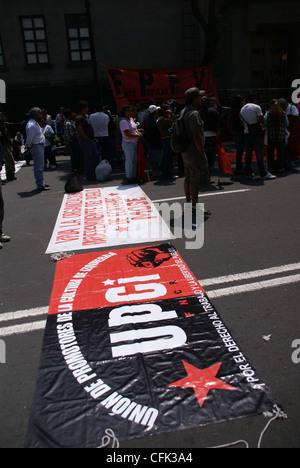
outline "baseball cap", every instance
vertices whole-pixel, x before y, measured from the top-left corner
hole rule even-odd
[[[194,87],[193,88],[189,88],[189,89],[185,91],[184,95],[185,99],[192,99],[199,96],[199,95],[203,96],[205,94],[205,90],[199,90],[198,88]]]
[[[160,108],[154,105],[150,105],[149,109],[148,107],[148,112],[151,113],[153,113],[159,109]]]

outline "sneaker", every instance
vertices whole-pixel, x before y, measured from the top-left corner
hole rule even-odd
[[[0,236],[0,240],[1,244],[3,242],[8,242],[10,241],[10,237],[7,235],[3,234],[1,235]]]
[[[2,243],[0,241],[0,249],[4,248],[3,247]]]
[[[197,207],[193,206],[192,207],[192,214],[195,215],[197,211]],[[209,216],[213,213],[211,211],[204,211],[204,216]]]
[[[255,174],[253,173],[245,176],[249,179],[254,179],[255,178]]]
[[[276,176],[271,174],[270,172],[267,172],[265,176],[261,177],[262,180],[269,180],[276,179]]]

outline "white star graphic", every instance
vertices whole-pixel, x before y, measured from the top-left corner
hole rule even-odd
[[[105,285],[106,286],[110,285],[114,285],[115,281],[116,280],[112,280],[108,279],[109,280],[103,281],[104,286]]]

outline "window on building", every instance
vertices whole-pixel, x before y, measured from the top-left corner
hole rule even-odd
[[[88,23],[88,19],[86,15],[66,15],[66,24],[67,34],[69,49],[69,55],[71,63],[91,61],[92,59],[91,48],[90,35],[90,31]]]
[[[45,64],[49,64],[49,57],[47,40],[46,36],[45,21],[43,16],[29,16],[27,17],[21,17],[21,24],[25,51],[26,61],[28,65]]]
[[[252,63],[252,87],[257,89],[260,88],[280,89],[281,88],[285,89],[289,86],[288,69],[288,61],[289,39],[287,34],[277,34],[267,31],[253,34],[252,41],[251,55]]]
[[[3,47],[1,39],[1,36],[0,38],[0,67],[5,67],[5,60],[4,56]]]

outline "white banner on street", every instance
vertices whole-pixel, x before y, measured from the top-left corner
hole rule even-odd
[[[19,161],[15,163],[15,173],[17,173],[21,168],[23,166],[27,163],[26,162],[24,159],[23,161]],[[0,175],[1,173],[1,180],[4,181],[6,180],[6,172],[5,165],[3,165],[2,169]]]
[[[45,254],[67,251],[99,248],[119,245],[151,242],[174,239],[174,236],[154,205],[142,189],[138,186],[121,186],[117,187],[111,187],[87,189],[77,193],[64,195],[62,204],[50,242]]]

